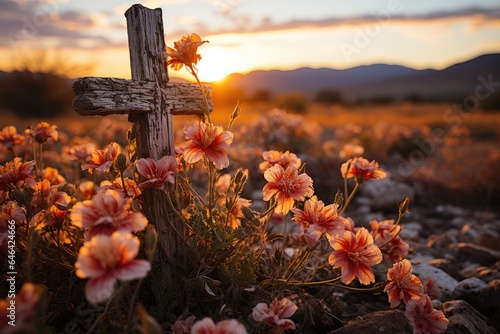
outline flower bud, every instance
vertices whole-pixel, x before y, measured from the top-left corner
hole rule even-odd
[[[20,205],[24,205],[25,204],[22,190],[18,188],[15,188],[11,190],[9,194],[10,194],[10,198],[14,200],[20,204]]]
[[[399,205],[399,214],[401,215],[406,213],[409,212],[409,207],[411,200],[410,198],[406,197],[404,201]]]
[[[119,171],[120,170],[122,172],[126,170],[127,166],[127,160],[125,154],[121,153],[117,156],[115,164]]]
[[[146,227],[145,236],[144,234],[145,249],[147,257],[151,263],[153,259],[156,251],[158,239],[158,235],[156,230],[154,226],[150,224]]]

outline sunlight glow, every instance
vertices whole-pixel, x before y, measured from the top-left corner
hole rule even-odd
[[[201,48],[198,50],[202,57],[201,61],[197,64],[200,80],[207,82],[219,81],[229,74],[246,70],[246,65],[234,50],[224,47],[207,45],[207,48]]]

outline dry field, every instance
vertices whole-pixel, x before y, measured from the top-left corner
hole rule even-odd
[[[500,187],[500,179],[492,169],[498,170],[500,166],[500,113],[486,113],[479,110],[463,114],[452,113],[453,104],[423,104],[400,103],[388,105],[364,105],[348,107],[338,105],[330,106],[311,104],[303,115],[306,121],[318,122],[324,131],[323,137],[332,138],[334,129],[349,124],[357,124],[368,130],[381,124],[400,125],[409,127],[422,125],[448,133],[456,125],[464,126],[470,131],[468,137],[451,145],[439,145],[429,154],[425,151],[425,158],[404,181],[422,183],[428,192],[430,201],[450,201],[460,205],[476,203],[482,203],[491,208],[499,207],[496,203],[497,194]],[[29,119],[20,119],[10,114],[2,113],[0,120],[0,126],[15,124],[20,131],[28,125],[33,126],[43,120],[58,125],[59,129],[66,129],[74,133],[95,130],[102,123],[103,117],[83,117],[77,115],[48,120],[35,118]],[[262,104],[242,104],[241,113],[234,125],[236,127],[251,124],[268,113],[272,109],[272,105]],[[212,113],[212,122],[227,127],[233,106],[221,106]],[[106,116],[112,123],[127,131],[127,116]],[[176,116],[173,121],[176,128],[181,128],[196,117]],[[387,160],[385,167],[389,169],[392,167],[397,168],[398,161]]]

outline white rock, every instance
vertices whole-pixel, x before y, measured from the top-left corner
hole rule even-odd
[[[442,293],[442,300],[445,301],[450,300],[452,295],[455,288],[458,284],[458,281],[448,274],[442,270],[425,263],[420,263],[412,266],[414,274],[421,278],[428,276],[435,279]]]
[[[389,179],[384,179],[380,180],[373,180],[363,183],[361,187],[361,192],[362,196],[371,199],[371,206],[376,210],[392,210],[397,213],[398,208],[398,204],[402,203],[405,197],[414,198],[415,192],[412,187],[404,183]]]

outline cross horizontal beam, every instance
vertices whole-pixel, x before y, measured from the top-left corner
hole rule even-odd
[[[78,79],[74,82],[73,87],[76,96],[73,102],[73,107],[78,114],[85,116],[93,116],[98,115],[102,116],[114,114],[138,114],[150,112],[158,101],[159,96],[162,100],[162,105],[169,109],[164,112],[169,112],[173,115],[203,115],[204,105],[201,89],[197,85],[189,83],[166,83],[165,87],[161,88],[153,82],[147,81],[140,81],[112,78],[86,77]],[[208,95],[209,111],[213,112],[213,104],[210,98],[211,87],[207,86],[203,86]]]

